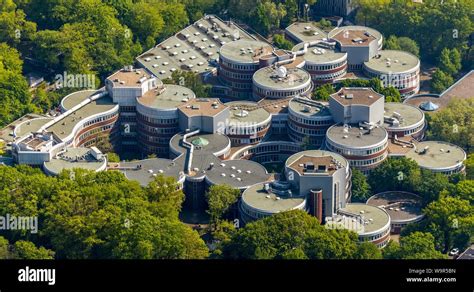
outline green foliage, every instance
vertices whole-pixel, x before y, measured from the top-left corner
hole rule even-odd
[[[107,154],[107,158],[108,162],[115,163],[117,163],[121,161],[119,155],[116,153],[112,152],[108,152]]]
[[[465,162],[466,170],[466,178],[470,180],[473,180],[474,178],[474,154],[469,154]]]
[[[336,92],[334,86],[331,84],[325,84],[315,88],[315,89],[313,92],[312,99],[315,100],[328,101],[331,94],[335,93]]]
[[[23,115],[29,112],[35,112],[36,108],[31,103],[31,95],[28,89],[28,85],[22,74],[22,67],[23,63],[17,50],[8,46],[6,43],[0,43],[0,113],[0,128]]]
[[[43,247],[36,247],[33,242],[19,240],[15,243],[13,247],[14,253],[13,257],[16,259],[43,260],[54,259],[54,252]]]
[[[461,56],[459,52],[455,47],[451,50],[447,48],[446,48],[441,51],[441,53],[438,65],[440,69],[441,70],[445,73],[451,76],[453,76],[457,74],[461,68],[462,67],[461,62]]]
[[[472,117],[474,117],[474,98],[470,98],[466,99],[455,99],[444,109],[431,115],[427,135],[427,139],[432,140],[440,140],[449,142],[457,145],[463,148],[469,153],[472,151],[472,145],[474,145],[474,124],[472,121]]]
[[[434,235],[436,240],[436,246],[446,252],[454,246],[462,248],[468,245],[474,230],[474,208],[469,201],[457,198],[457,197],[444,196],[440,199],[431,203],[423,210],[426,217],[425,221],[426,231]]]
[[[227,258],[254,259],[335,259],[362,258],[377,258],[378,256],[374,250],[366,247],[358,248],[357,234],[347,230],[336,230],[328,229],[320,225],[316,219],[302,211],[296,210],[276,214],[272,216],[247,224],[244,228],[240,228],[223,247],[223,255]]]
[[[376,259],[382,259],[382,253],[380,249],[375,245],[371,243],[367,242],[363,242],[359,244],[358,243],[357,250],[355,253],[355,259],[371,259],[369,260]]]
[[[13,1],[4,1],[1,5],[0,16],[0,42],[5,42],[9,45],[16,48],[22,47],[26,47],[31,40],[33,36],[36,31],[36,23],[26,20],[26,15],[24,11],[20,9],[15,9],[17,8]]]
[[[394,35],[399,37],[403,36],[411,38],[419,45],[422,59],[430,62],[435,63],[444,48],[457,48],[461,53],[463,59],[467,59],[468,47],[468,39],[474,28],[474,2],[470,0],[466,0],[456,1],[452,0],[442,1],[425,1],[421,4],[410,1],[370,0],[358,0],[359,9],[356,16],[357,22],[378,29],[382,34],[387,36]]]
[[[280,34],[277,34],[273,36],[273,41],[276,47],[286,50],[290,50],[294,47],[293,43],[285,38],[284,35]]]
[[[395,88],[391,86],[387,87],[383,87],[381,82],[378,78],[374,78],[369,80],[359,79],[346,79],[336,85],[338,90],[342,87],[371,87],[375,91],[385,96],[385,102],[401,102],[401,96],[399,91]]]
[[[181,211],[181,206],[184,201],[185,196],[175,179],[171,177],[166,177],[162,175],[158,175],[153,181],[149,183],[146,189],[147,196],[152,205],[153,212],[161,217],[168,217],[177,219],[180,211]]]
[[[54,250],[58,259],[104,259],[115,258],[166,259],[173,258],[186,259],[207,257],[208,253],[207,247],[196,232],[178,220],[178,214],[184,197],[173,178],[158,177],[147,187],[141,187],[137,182],[126,179],[122,173],[115,171],[101,172],[97,173],[79,169],[72,171],[65,171],[57,177],[48,177],[39,170],[23,166],[14,168],[3,166],[0,170],[0,212],[21,216],[38,216],[39,234],[33,236],[27,232],[9,231],[5,233],[6,239],[28,240],[37,245],[41,243],[45,248]],[[46,255],[46,251],[40,248],[36,252],[29,243],[18,246],[24,254],[38,257]],[[0,241],[0,252],[3,245]]]
[[[447,257],[435,249],[434,241],[434,237],[429,233],[415,232],[411,234],[400,239],[400,245],[394,242],[390,242],[384,250],[383,249],[384,258],[389,259],[446,259]]]
[[[240,195],[240,191],[228,185],[212,185],[206,194],[207,199],[209,208],[207,212],[211,218],[211,224],[216,224],[229,209],[232,205],[236,203]]]
[[[352,168],[352,180],[351,178],[352,183],[351,192],[352,192],[351,201],[354,202],[366,202],[368,198],[372,195],[371,189],[369,184],[368,184],[366,176],[360,171],[358,169]]]
[[[463,200],[465,200],[469,201],[472,206],[474,203],[474,180],[464,180],[459,182],[456,185],[456,196]]]
[[[373,170],[371,172],[368,177],[368,182],[370,185],[373,192],[376,193],[392,190],[408,191],[412,191],[415,184],[420,181],[421,176],[421,172],[416,162],[410,159],[404,158],[388,158],[379,166]]]
[[[173,72],[170,78],[162,81],[165,83],[170,84],[174,84],[184,86],[191,89],[195,93],[197,97],[209,97],[210,93],[210,86],[203,83],[200,76],[188,71],[182,71],[178,70]]]
[[[437,69],[432,75],[431,84],[431,89],[436,93],[441,93],[454,83],[454,79],[448,74],[444,72],[441,69]]]
[[[418,57],[420,57],[418,44],[413,40],[407,37],[396,37],[395,35],[391,35],[385,42],[384,49],[389,50],[399,50],[408,52]]]
[[[9,244],[8,240],[1,236],[0,237],[0,259],[12,259],[35,260],[43,260],[54,259],[54,252],[43,247],[36,247],[33,242],[28,241],[20,240],[16,242],[12,245]]]
[[[332,25],[330,21],[325,19],[326,18],[322,18],[318,23],[319,27],[321,27],[323,29],[328,29],[332,28]]]

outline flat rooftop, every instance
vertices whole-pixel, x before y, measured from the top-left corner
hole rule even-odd
[[[393,74],[402,73],[415,70],[417,68],[419,68],[420,64],[419,58],[410,53],[404,51],[392,50],[381,50],[377,56],[364,63],[367,68],[373,70],[377,72],[384,72]],[[400,83],[403,80],[399,80]]]
[[[345,207],[340,209],[340,213],[346,215],[351,214],[355,217],[356,216],[360,216],[364,222],[363,231],[358,234],[368,233],[380,230],[384,227],[390,222],[390,218],[387,212],[377,207],[372,206],[364,204],[352,203],[348,203]]]
[[[230,110],[229,122],[233,124],[236,123],[252,123],[247,125],[249,126],[259,123],[263,122],[270,118],[270,113],[266,110],[258,105],[258,103],[249,101],[235,101],[233,102],[229,102],[225,104]]]
[[[106,95],[82,107],[76,111],[70,114],[61,120],[52,125],[45,130],[48,132],[52,132],[58,137],[62,140],[63,139],[70,135],[74,127],[85,118],[110,110],[119,105],[113,103],[112,99],[107,95]]]
[[[290,100],[288,107],[293,111],[305,116],[309,118],[319,118],[317,117],[326,118],[332,118],[329,108],[321,103],[305,98],[294,98]]]
[[[291,96],[290,98],[280,99],[270,100],[272,99],[263,99],[258,102],[258,106],[265,109],[265,110],[271,114],[286,114],[288,111],[288,107],[289,103],[292,98]]]
[[[285,30],[290,33],[295,37],[296,37],[298,42],[308,42],[322,39],[327,38],[327,33],[323,31],[310,22],[295,22],[286,28]]]
[[[10,143],[13,142],[14,138],[13,134],[15,129],[19,125],[25,122],[34,120],[35,119],[44,117],[44,116],[36,114],[27,114],[14,121],[0,130],[0,140],[2,140],[6,142],[6,143]]]
[[[328,33],[328,38],[333,39],[339,42],[345,46],[367,46],[373,41],[381,42],[383,38],[382,34],[376,30],[372,28],[361,26],[342,26],[334,29]]]
[[[264,187],[266,183],[258,183],[245,190],[242,196],[242,201],[247,205],[255,209],[268,213],[272,214],[277,213],[288,211],[295,209],[304,204],[306,200],[304,196],[280,196],[274,193],[265,191]]]
[[[384,96],[376,92],[371,88],[355,88],[357,87],[351,88],[346,87],[342,88],[336,93],[330,95],[331,98],[341,104],[346,106],[351,105],[371,105],[381,98],[384,98]]]
[[[195,98],[194,92],[190,89],[182,86],[170,84],[164,84],[163,87],[148,91],[145,95],[137,99],[138,103],[150,108],[165,109],[169,109],[176,108],[182,105],[190,100]]]
[[[107,163],[105,159],[101,161],[97,160],[91,153],[91,148],[78,147],[80,148],[67,148],[66,151],[58,155],[49,161],[44,163],[44,166],[49,172],[57,175],[62,171],[66,169],[71,170],[75,168],[80,168],[88,170],[97,171],[104,169]]]
[[[207,15],[156,46],[138,57],[136,61],[160,79],[169,78],[174,71],[179,70],[194,72],[198,74],[209,71],[216,65],[213,64],[218,57],[218,53],[222,45],[238,39],[255,39],[239,27],[232,23],[225,22],[216,17],[211,15]]]
[[[389,215],[392,221],[392,224],[402,221],[406,221],[417,220],[423,216],[422,207],[422,199],[418,196],[412,193],[395,191],[390,191],[377,194],[371,197],[367,200],[367,204],[373,206],[381,208],[385,210]]]
[[[122,172],[127,178],[131,180],[138,181],[140,185],[145,186],[149,184],[155,177],[161,174],[168,177],[172,177],[179,181],[181,175],[183,175],[184,158],[174,160],[158,158],[152,158],[154,159],[149,159],[130,162],[120,162],[117,167],[109,167],[108,171],[109,170],[118,170]]]
[[[447,142],[437,141],[424,141],[416,144],[416,148],[413,149],[406,154],[406,157],[412,159],[416,161],[420,167],[436,170],[437,169],[451,168],[462,162],[466,159],[466,153],[462,148],[455,145]],[[426,152],[424,150],[427,146],[428,148]]]
[[[22,137],[31,133],[37,132],[41,127],[53,119],[52,117],[39,117],[29,120],[25,121],[22,123],[16,126],[15,130],[15,134],[18,138]]]
[[[248,160],[225,160],[216,165],[211,169],[207,171],[206,175],[208,180],[215,184],[227,184],[240,189],[248,187],[257,183],[268,181],[270,176],[264,166],[256,162]]]
[[[447,99],[449,100],[453,98],[467,98],[474,97],[474,70],[471,70],[454,84],[443,92],[440,96],[441,96],[441,99]]]
[[[79,104],[91,96],[99,92],[98,90],[84,90],[80,91],[74,92],[64,97],[61,102],[62,107],[66,110],[69,110],[75,106]]]
[[[295,88],[307,83],[311,82],[311,78],[310,74],[306,71],[302,69],[298,68],[286,68],[286,75],[283,77],[279,77],[277,74],[277,69],[270,67],[266,67],[258,70],[254,73],[253,78],[254,83],[258,84],[258,85],[271,88],[271,90],[276,91],[281,91],[290,89]]]
[[[421,109],[422,111],[427,113],[436,112],[440,110],[441,109],[446,107],[450,101],[450,99],[448,98],[441,98],[437,96],[428,95],[424,95],[422,94],[420,95],[416,95],[408,98],[403,101],[404,104],[406,104],[414,106]],[[428,102],[432,103],[436,106],[438,106],[438,108],[432,111],[427,111],[422,108],[421,105]]]
[[[224,135],[216,133],[217,134],[198,134],[188,138],[187,141],[194,145],[197,141],[202,146],[198,148],[194,148],[191,164],[191,172],[188,176],[206,176],[208,180],[214,184],[227,184],[237,188],[245,188],[260,182],[267,181],[270,177],[264,166],[256,162],[245,160],[226,160],[222,161],[214,155],[230,146],[230,141],[228,137]],[[187,149],[182,146],[183,133],[175,135],[170,142],[172,148],[179,152],[184,154],[177,158],[188,159]]]
[[[304,60],[310,63],[321,64],[332,62],[340,59],[342,60],[348,53],[336,51],[336,49],[332,49],[317,45],[313,45],[308,47],[308,51],[303,55]],[[292,51],[295,52],[305,49],[304,48],[305,43],[301,43],[293,47]]]
[[[107,78],[109,80],[112,82],[114,87],[141,87],[141,83],[153,77],[143,68],[133,68],[132,70],[122,69],[116,72]]]
[[[220,49],[219,54],[224,57],[233,61],[241,63],[258,63],[261,56],[264,56],[272,53],[273,47],[267,43],[260,41],[245,39],[234,41],[224,44]]]
[[[394,126],[390,123],[386,121],[384,123],[384,127],[389,130],[394,130],[402,128],[409,128],[414,126],[418,124],[424,120],[424,114],[422,110],[413,106],[406,104],[392,102],[390,103],[385,103],[384,108],[384,116],[397,118],[396,119],[400,122],[399,126]],[[401,117],[401,120],[398,115],[398,113]]]
[[[348,148],[361,147],[369,147],[377,144],[387,140],[388,136],[387,131],[382,127],[376,127],[369,132],[368,130],[361,130],[356,126],[350,126],[346,127],[342,125],[334,125],[329,128],[326,135],[328,139],[338,144]]]
[[[323,165],[327,167],[328,171],[326,173],[332,174],[336,169],[336,162],[343,167],[347,167],[348,161],[342,156],[336,153],[330,151],[322,150],[306,150],[292,155],[286,160],[285,165],[286,167],[290,167],[299,173],[303,174],[302,168],[303,168],[302,164],[309,162],[313,163],[317,169],[317,165]]]
[[[219,99],[215,98],[197,98],[191,100],[185,104],[178,107],[180,111],[184,114],[189,117],[196,116],[214,116],[222,112],[228,107],[221,103]]]

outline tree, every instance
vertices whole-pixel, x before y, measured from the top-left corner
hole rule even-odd
[[[313,100],[317,100],[328,101],[331,94],[335,93],[336,92],[333,85],[331,84],[325,84],[316,88],[313,93],[312,98]]]
[[[293,48],[294,44],[286,39],[285,39],[284,35],[280,34],[277,34],[273,36],[273,41],[276,47],[286,50],[290,50]]]
[[[210,86],[203,83],[200,76],[192,72],[188,71],[182,71],[178,70],[173,72],[169,79],[162,80],[166,84],[173,84],[177,85],[184,86],[190,89],[195,93],[197,97],[205,98],[210,96]]]
[[[29,241],[20,240],[16,242],[12,245],[10,245],[8,240],[0,236],[0,259],[12,259],[35,260],[41,260],[54,259],[54,252],[43,247],[36,247],[35,244]]]
[[[396,37],[395,35],[391,35],[386,41],[384,47],[387,50],[399,50],[408,52],[418,57],[420,57],[418,44],[413,40],[407,37]]]
[[[441,51],[445,48],[457,48],[465,60],[469,51],[468,42],[474,24],[473,19],[473,13],[474,5],[472,1],[426,1],[422,4],[411,1],[367,0],[358,0],[356,4],[359,8],[356,17],[357,22],[376,29],[386,36],[394,35],[398,37],[408,37],[412,39],[419,45],[422,59],[431,63],[435,63],[439,58]],[[397,22],[397,26],[392,24]]]
[[[456,196],[463,200],[468,200],[471,204],[471,206],[474,202],[474,180],[465,180],[458,182],[456,185]]]
[[[415,232],[411,234],[400,239],[400,245],[392,242],[384,249],[384,257],[388,259],[446,259],[447,257],[435,249],[434,241],[434,237],[429,233]]]
[[[418,165],[414,160],[405,158],[389,158],[380,165],[376,169],[372,170],[368,177],[368,182],[373,192],[376,193],[395,190],[404,191],[413,191],[414,185],[418,184],[421,177],[421,173]]]
[[[465,162],[466,170],[466,178],[470,180],[473,180],[474,178],[474,154],[469,154]]]
[[[435,173],[429,170],[421,170],[421,178],[419,182],[415,184],[413,188],[414,192],[421,196],[426,204],[439,199],[440,193],[444,191],[448,191],[450,192],[454,191],[454,185],[450,184],[449,180],[447,176],[439,173]]]
[[[36,23],[27,20],[26,15],[24,11],[20,9],[16,9],[16,5],[10,0],[2,2],[2,8],[0,11],[0,41],[6,43],[10,46],[14,47],[18,49],[23,48],[30,42],[33,36],[36,31]]]
[[[463,148],[470,154],[472,147],[474,144],[474,123],[472,123],[472,118],[474,115],[474,98],[468,98],[466,99],[455,99],[450,102],[447,107],[431,116],[427,133],[427,139],[432,140],[440,140],[449,142],[457,145]]]
[[[154,45],[156,40],[162,32],[164,25],[164,21],[157,6],[146,2],[138,2],[131,6],[131,10],[127,13],[126,22],[127,24],[134,33],[139,39],[142,44],[146,48],[150,48]]]
[[[19,240],[15,243],[13,247],[13,257],[16,259],[40,260],[50,260],[54,259],[54,252],[43,247],[36,247],[33,242]]]
[[[206,195],[209,207],[207,212],[211,218],[211,225],[216,225],[220,220],[224,214],[228,211],[230,207],[236,203],[240,195],[240,191],[228,185],[212,185],[209,189]]]
[[[436,201],[430,203],[423,211],[426,216],[426,221],[427,231],[435,235],[437,246],[439,248],[446,252],[453,247],[454,242],[457,242],[459,248],[468,244],[474,228],[474,208],[467,200],[463,200],[455,197],[445,196]],[[466,240],[464,241],[460,247],[460,238]]]
[[[380,249],[374,244],[369,242],[363,242],[357,245],[357,250],[355,253],[355,259],[372,259],[370,260],[377,259],[382,259],[382,253]]]
[[[0,237],[0,260],[3,259],[9,259],[10,254],[9,253],[9,244],[8,240],[1,236]]]
[[[119,155],[113,152],[108,152],[107,154],[107,158],[108,162],[116,163],[120,162],[120,158]]]
[[[181,211],[181,207],[184,200],[184,194],[181,189],[178,183],[174,178],[170,177],[166,177],[162,175],[158,175],[152,182],[150,182],[146,188],[146,192],[148,199],[152,204],[153,209],[156,214],[162,217],[178,218],[179,212]]]
[[[23,63],[17,50],[4,43],[0,43],[0,96],[2,97],[0,100],[0,128],[23,115],[29,112],[37,112],[36,108],[31,103],[31,97],[26,80],[22,75],[22,67]]]
[[[451,50],[447,48],[446,48],[441,51],[441,53],[438,65],[441,70],[452,77],[458,73],[462,66],[461,63],[461,56],[459,52],[455,47]]]
[[[236,232],[228,243],[224,244],[223,251],[224,258],[256,259],[340,259],[355,258],[354,254],[357,249],[357,237],[356,233],[346,230],[335,230],[324,228],[315,218],[304,212],[299,210],[282,212],[248,224]]]
[[[368,198],[372,195],[370,185],[368,184],[366,176],[360,171],[354,168],[352,168],[352,180],[351,178],[352,183],[351,190],[352,194],[351,199],[352,202],[366,202]]]
[[[29,232],[7,231],[4,236],[11,241],[27,240],[35,244],[55,251],[55,259],[111,259],[115,258],[166,259],[175,258],[180,259],[203,258],[208,257],[208,250],[198,233],[178,220],[178,215],[182,194],[173,178],[158,178],[147,187],[141,187],[138,182],[129,180],[119,171],[95,172],[82,169],[66,170],[56,177],[48,177],[39,170],[24,166],[14,167],[0,166],[0,213],[8,213],[20,216],[37,216],[41,232],[32,236]],[[33,249],[32,244],[22,244],[17,248],[22,254],[37,258],[47,254],[43,249]],[[0,252],[3,245],[0,239]]]

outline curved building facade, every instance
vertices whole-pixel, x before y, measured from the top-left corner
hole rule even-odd
[[[254,102],[242,101],[237,101],[235,102],[230,102],[225,104],[229,109],[229,117],[226,122],[226,128],[225,132],[232,142],[232,146],[237,146],[247,144],[253,144],[261,142],[271,131],[271,123],[272,117],[270,113],[263,108],[258,106],[258,104]]]
[[[250,96],[252,89],[252,75],[260,68],[259,61],[259,56],[268,55],[274,50],[269,44],[260,41],[252,40],[245,40],[243,39],[224,44],[220,49],[219,54],[219,68],[218,75],[222,84],[230,88],[230,96],[237,98],[247,98]]]
[[[331,151],[341,154],[349,161],[351,166],[356,168],[366,174],[383,162],[388,157],[388,132],[382,127],[365,128],[347,125],[334,125],[328,129],[326,136],[326,148]]]
[[[169,141],[179,130],[178,107],[187,102],[195,98],[194,92],[188,88],[177,85],[166,84],[154,90],[149,91],[141,97],[137,98],[137,128],[139,145],[144,155],[153,154],[164,157],[168,157],[169,145]]]
[[[420,62],[417,57],[407,52],[394,50],[382,50],[373,58],[365,62],[364,63],[363,68],[364,74],[371,78],[376,78],[380,79],[385,87],[392,86],[399,90],[402,96],[410,96],[418,93],[420,85],[419,75],[420,71]]]
[[[295,68],[287,68],[283,66],[278,67],[270,66],[258,70],[253,76],[253,96],[255,100],[268,99],[282,99],[300,96],[310,96],[313,85],[310,74],[303,69]]]
[[[296,54],[302,54],[304,59],[304,68],[311,76],[312,81],[316,84],[333,83],[340,78],[344,77],[347,72],[347,52],[338,52],[335,48],[334,43],[319,41],[315,42],[301,43],[294,47],[293,50]]]
[[[314,148],[319,148],[323,143],[327,130],[334,122],[331,114],[327,106],[309,99],[301,98],[294,98],[289,102],[288,109],[288,134],[291,140],[297,143],[309,143],[310,146]]]

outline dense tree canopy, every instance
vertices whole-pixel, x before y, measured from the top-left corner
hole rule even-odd
[[[122,173],[112,171],[95,173],[84,170],[64,171],[59,177],[47,177],[40,170],[27,167],[19,167],[15,168],[3,166],[0,170],[0,213],[21,216],[38,216],[39,234],[30,234],[27,230],[5,232],[6,238],[15,244],[20,240],[27,240],[54,251],[56,258],[81,259],[92,258],[138,258],[142,259],[165,258],[179,258],[183,259],[207,257],[208,249],[197,233],[179,221],[178,215],[183,197],[182,193],[176,189],[176,181],[172,178],[157,177],[148,187],[143,188],[136,182],[126,179]],[[25,254],[34,254],[31,245],[19,244]]]
[[[474,125],[473,121],[474,113],[474,98],[470,98],[466,99],[453,99],[445,109],[431,115],[427,134],[427,138],[431,140],[441,140],[453,143],[465,149],[469,154],[472,150],[472,145],[474,145]]]
[[[466,63],[470,67],[473,61],[468,59],[468,38],[474,31],[474,2],[470,0],[446,0],[442,1],[434,0],[424,0],[422,4],[414,1],[367,0],[358,0],[359,9],[356,17],[358,22],[361,24],[373,27],[377,29],[386,36],[394,35],[398,37],[409,37],[419,45],[422,59],[435,63],[443,48],[457,48],[461,53]]]
[[[368,184],[366,176],[360,171],[357,169],[353,168],[352,171],[352,177],[351,179],[352,183],[351,190],[352,194],[351,201],[354,202],[360,202],[365,203],[370,196],[372,196],[370,185]]]
[[[435,249],[434,240],[433,236],[429,233],[415,232],[407,236],[400,238],[400,244],[392,241],[383,251],[385,258],[390,259],[443,259],[448,258],[440,252]]]
[[[302,211],[297,210],[277,214],[251,223],[240,229],[234,234],[229,242],[224,245],[223,251],[223,255],[228,258],[253,259],[337,259],[360,258],[378,258],[378,252],[371,248],[363,247],[358,250],[357,234],[347,230],[338,230],[326,228],[320,225],[316,218],[309,215]]]
[[[232,205],[236,203],[240,195],[240,191],[228,185],[212,185],[209,189],[206,195],[208,203],[208,214],[210,215],[212,224],[217,224],[222,217],[229,209]]]

